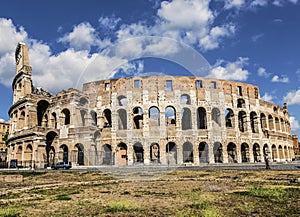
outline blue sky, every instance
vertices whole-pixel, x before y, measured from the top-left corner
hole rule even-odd
[[[30,63],[33,68],[33,85],[42,87],[54,93],[60,90],[72,87],[80,88],[82,82],[119,76],[157,72],[164,74],[183,75],[193,70],[192,74],[223,79],[229,79],[258,85],[263,99],[282,106],[284,102],[288,103],[293,132],[300,135],[299,123],[300,119],[299,107],[300,103],[300,2],[296,0],[191,0],[160,1],[156,0],[92,0],[82,1],[78,0],[50,1],[28,0],[2,0],[0,10],[0,119],[8,120],[7,112],[12,102],[11,82],[15,74],[14,53],[17,43],[23,40],[30,48]],[[211,70],[198,70],[197,65],[209,65]]]

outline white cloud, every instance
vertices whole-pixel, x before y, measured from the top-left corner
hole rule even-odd
[[[300,105],[300,89],[296,91],[294,91],[288,92],[286,96],[283,98],[283,102],[284,101],[291,105],[296,104]]]
[[[99,43],[99,41],[97,38],[95,30],[89,23],[80,23],[79,25],[75,26],[74,27],[72,31],[73,32],[68,33],[64,36],[63,37],[58,39],[59,42],[67,43],[71,47],[77,50],[90,50],[92,46]]]
[[[281,77],[277,76],[279,75],[274,75],[271,81],[274,82],[288,83],[289,82],[289,78],[284,75]]]
[[[248,71],[248,70],[243,69],[244,66],[248,64],[248,58],[245,58],[239,57],[237,61],[233,62],[229,62],[224,65],[226,66],[222,66],[222,65],[224,62],[223,60],[219,61],[213,68],[208,76],[209,77],[221,79],[232,80],[238,80],[243,81],[247,80],[249,72]]]
[[[260,66],[257,72],[258,76],[267,78],[268,77],[272,74],[270,73],[268,73],[265,68],[261,67]]]
[[[0,122],[5,122],[5,120],[1,118],[0,117]]]
[[[268,0],[255,0],[251,2],[251,6],[264,6],[268,4]]]
[[[113,17],[115,16],[111,17],[100,17],[98,21],[99,21],[99,22],[102,26],[103,27],[110,30],[114,30],[119,22],[121,21],[121,18],[117,17]]]
[[[8,52],[13,52],[18,42],[23,41],[25,41],[27,38],[27,34],[23,27],[22,26],[18,28],[15,27],[11,19],[1,18],[0,19],[0,56],[5,54]]]
[[[245,3],[245,0],[226,0],[225,3],[224,7],[225,9],[238,8],[242,7]]]
[[[300,126],[298,122],[294,116],[291,116],[290,119],[291,130],[294,131],[296,131],[300,129]]]
[[[269,102],[273,102],[273,96],[268,94],[269,93],[265,93],[264,96],[261,97],[261,99],[263,99],[265,101]]]

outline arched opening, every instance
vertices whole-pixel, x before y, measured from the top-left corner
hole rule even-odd
[[[191,110],[188,108],[183,108],[181,113],[182,117],[181,118],[182,130],[185,130],[192,129],[192,123]]]
[[[160,126],[160,112],[158,108],[154,106],[153,106],[149,108],[149,126]]]
[[[123,166],[127,165],[127,145],[124,143],[120,143],[119,145],[118,143],[117,150],[117,162],[119,166]]]
[[[78,144],[75,145],[75,146],[77,149],[77,164],[80,165],[84,165],[84,148],[83,144],[78,143]]]
[[[144,163],[144,150],[142,144],[138,142],[139,143],[135,143],[133,147],[134,151],[133,159],[134,163]]]
[[[85,121],[86,111],[84,110],[80,110],[81,118],[82,127],[83,126],[85,126]]]
[[[225,118],[226,128],[235,128],[235,125],[234,114],[233,110],[228,108],[228,109],[225,110]]]
[[[260,116],[261,128],[263,132],[267,127],[267,124],[266,117],[264,113],[261,113]]]
[[[211,116],[212,114],[212,118],[213,126],[215,125],[219,125],[217,126],[221,127],[221,125],[220,110],[217,108],[213,108],[212,111]]]
[[[246,107],[245,100],[243,99],[238,99],[237,102],[237,108],[245,108]]]
[[[272,158],[273,162],[276,161],[277,157],[278,158],[276,146],[273,144],[271,148],[272,148]]]
[[[288,151],[287,146],[284,146],[284,160],[286,160],[287,162],[288,156]]]
[[[55,112],[54,111],[51,115],[51,126],[56,129],[57,127],[57,117]]]
[[[173,142],[168,142],[166,146],[166,153],[167,161],[168,165],[173,165],[177,164],[177,148],[175,143]]]
[[[63,161],[62,162],[68,163],[69,161],[69,151],[68,147],[64,144],[60,146],[60,155],[63,155],[59,158]]]
[[[228,161],[228,163],[237,163],[237,159],[236,146],[234,143],[230,142],[227,147]]]
[[[250,115],[250,121],[252,133],[258,133],[258,127],[257,114],[255,112],[251,112]]]
[[[167,123],[165,124],[168,125],[176,125],[176,111],[174,107],[170,106],[168,106],[167,108],[166,106],[165,113],[165,118]]]
[[[268,145],[266,144],[264,144],[263,149],[263,153],[265,158],[266,157],[268,156],[270,152],[269,151]]]
[[[222,144],[219,142],[215,142],[213,147],[213,151],[215,163],[223,163],[223,153]]]
[[[56,143],[57,135],[57,133],[53,131],[51,131],[47,133],[46,138],[46,158],[45,167],[48,167],[54,165],[55,155],[55,149],[53,145],[53,143]]]
[[[118,129],[121,130],[126,130],[127,128],[127,113],[125,109],[119,109],[118,112]]]
[[[269,128],[270,130],[274,130],[274,123],[272,115],[269,115],[268,118]]]
[[[65,109],[62,110],[63,117],[63,121],[64,125],[69,125],[70,123],[70,111],[69,110],[65,108]]]
[[[197,123],[198,129],[207,129],[207,117],[205,108],[201,107],[200,106],[197,110]]]
[[[193,157],[193,145],[189,142],[185,142],[183,145],[183,162],[186,163],[192,163],[194,162]]]
[[[278,147],[279,156],[280,162],[283,158],[284,160],[283,149],[281,145],[280,144]]]
[[[121,95],[117,97],[119,105],[120,106],[127,106],[128,102],[127,98],[125,96]]]
[[[44,115],[47,110],[49,106],[49,102],[45,101],[46,100],[42,100],[38,102],[37,105],[37,122],[38,126],[42,126],[43,119]]]
[[[24,126],[25,128],[25,111],[22,111],[20,115],[19,122],[19,128],[21,128],[21,130]]]
[[[253,146],[253,150],[254,162],[260,162],[261,160],[260,152],[260,148],[259,144],[255,143]]]
[[[45,114],[43,120],[43,124],[41,124],[45,127],[48,127],[48,116],[49,115]]]
[[[92,125],[97,126],[97,113],[95,111],[91,111],[90,113],[93,123],[92,121]]]
[[[136,129],[142,129],[143,125],[143,112],[142,108],[138,107],[135,107],[133,110],[133,128]]]
[[[277,117],[275,117],[275,127],[276,131],[280,131],[280,127],[279,118]]]
[[[204,142],[201,142],[199,145],[199,162],[202,163],[208,163],[208,144]]]
[[[242,143],[241,146],[241,152],[242,162],[250,162],[249,153],[249,147],[247,143]]]
[[[182,94],[180,98],[180,104],[184,105],[188,105],[191,104],[191,100],[189,95],[187,94]]]
[[[103,164],[106,165],[112,165],[113,163],[112,158],[113,160],[112,154],[112,150],[111,145],[107,144],[105,144],[102,146],[103,150]]]
[[[24,152],[24,157],[25,165],[23,165],[27,167],[28,166],[32,167],[33,165],[32,157],[33,149],[31,144],[28,144],[26,147],[25,151]]]
[[[240,132],[244,132],[247,131],[247,123],[246,116],[247,118],[246,113],[245,111],[240,111],[238,114],[238,118],[239,128]]]
[[[16,158],[18,162],[18,164],[21,164],[21,166],[23,162],[22,161],[22,155],[23,149],[22,145],[19,145],[16,153]]]
[[[160,163],[160,151],[159,144],[157,143],[152,143],[150,146],[150,159],[152,163]]]
[[[283,118],[280,119],[281,131],[284,132],[285,132],[285,127]]]
[[[79,105],[82,106],[87,106],[88,102],[88,100],[86,98],[82,97],[81,97],[79,101]]]
[[[106,109],[103,111],[104,123],[104,128],[111,128],[112,126],[111,110],[110,109]],[[120,114],[118,110],[119,116],[120,118]],[[125,114],[125,117],[122,117],[127,119]],[[126,121],[124,120],[124,122],[128,122]],[[126,112],[124,109],[125,113],[126,113]]]

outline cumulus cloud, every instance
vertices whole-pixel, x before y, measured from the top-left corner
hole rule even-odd
[[[268,94],[269,93],[265,93],[261,98],[262,99],[265,101],[269,102],[273,102],[273,96]]]
[[[251,2],[251,6],[264,6],[268,4],[268,0],[255,0]]]
[[[291,116],[290,119],[291,129],[292,131],[296,131],[300,129],[300,126],[298,122],[294,116]]]
[[[281,77],[277,76],[279,75],[274,75],[271,81],[274,82],[288,83],[289,82],[289,78],[284,75]]]
[[[265,68],[261,67],[260,66],[257,72],[258,76],[268,78],[271,74],[272,73],[268,73]]]
[[[223,60],[219,60],[212,69],[208,76],[208,77],[221,79],[232,80],[236,80],[243,81],[247,80],[249,74],[248,70],[242,68],[248,64],[248,58],[239,57],[235,62],[226,62]]]
[[[6,121],[2,118],[0,118],[0,122],[4,122]]]
[[[299,90],[288,92],[286,96],[282,99],[286,102],[291,105],[296,104],[300,105],[300,88]]]

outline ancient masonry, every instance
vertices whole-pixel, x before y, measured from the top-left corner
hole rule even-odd
[[[133,165],[137,164],[152,165],[180,165],[185,164],[194,165],[224,163],[264,162],[266,158],[271,161],[282,162],[294,160],[293,139],[291,134],[288,109],[286,104],[281,107],[261,99],[258,87],[253,85],[225,80],[182,76],[149,76],[96,81],[84,84],[82,92],[72,88],[54,95],[40,88],[32,87],[32,69],[29,64],[28,55],[28,49],[25,44],[19,43],[16,50],[16,75],[12,84],[14,95],[13,104],[9,110],[10,120],[10,133],[8,141],[8,162],[14,161],[24,167],[34,167],[39,168],[49,166],[56,162],[71,162],[73,166],[114,165]]]

